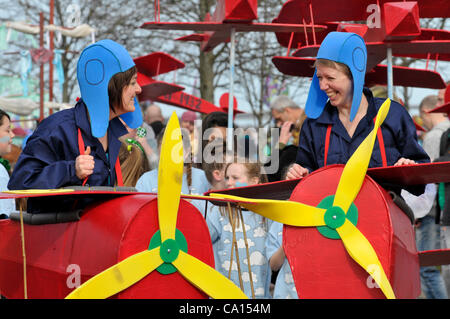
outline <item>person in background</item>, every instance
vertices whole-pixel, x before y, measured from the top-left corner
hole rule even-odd
[[[221,190],[227,188],[225,177],[225,170],[226,164],[231,161],[227,161],[226,148],[225,143],[221,143],[214,149],[215,153],[211,154],[211,158],[205,160],[202,165],[206,177],[211,186],[210,190]],[[212,143],[218,143],[213,141]]]
[[[0,110],[0,157],[7,153],[11,152],[12,140],[14,133],[12,133],[10,116],[2,110]],[[11,213],[15,211],[15,199],[0,199],[0,219],[7,219]],[[10,178],[9,171],[5,165],[0,165],[0,190],[1,192],[9,190],[8,187],[8,183]]]
[[[145,158],[147,159],[149,168],[153,169],[157,166],[158,160],[157,142],[155,137],[152,138],[148,133],[153,133],[152,129],[144,122],[142,126],[136,129],[130,128],[126,123],[122,121],[122,122],[127,129],[128,130],[128,134],[121,136],[120,139],[122,143],[127,143],[127,139],[136,142],[144,152]]]
[[[194,157],[194,162],[198,164],[200,168],[203,162],[204,162],[203,153],[208,151],[206,148],[207,144],[214,140],[218,140],[221,143],[226,142],[227,138],[228,116],[225,112],[212,112],[204,116],[206,117],[202,120],[202,124],[201,131],[199,137],[197,151]]]
[[[440,213],[441,227],[441,244],[442,248],[450,248],[450,182],[445,183],[439,183],[438,188],[438,197]],[[435,161],[450,161],[450,132],[448,129],[441,138],[440,157]],[[438,98],[437,107],[443,106],[445,104],[450,104],[450,81],[446,81],[446,88],[438,90]],[[441,272],[445,282],[448,296],[450,294],[450,265],[442,265]],[[450,114],[446,115],[450,118]],[[446,97],[446,93],[448,93]]]
[[[283,224],[273,221],[269,229],[266,241],[266,254],[269,259],[269,263],[271,270],[275,273],[277,273],[274,286],[273,295],[273,299],[298,299],[298,294],[295,286],[291,269],[282,246],[282,242]]]
[[[212,240],[217,270],[234,282],[250,298],[270,298],[270,286],[271,272],[266,255],[265,242],[270,221],[261,216],[250,211],[238,211],[235,207],[229,209],[225,206],[213,206],[207,213],[206,219]],[[257,163],[250,163],[237,158],[226,166],[225,171],[226,184],[227,188],[239,187],[258,184],[266,181],[265,175],[261,173],[261,165]]]
[[[165,126],[165,120],[162,114],[161,108],[157,105],[155,104],[151,104],[145,109],[144,114],[144,122],[149,125],[151,126],[154,131],[154,135],[157,136]]]
[[[182,129],[185,129],[190,141],[191,145],[192,154],[195,155],[197,152],[198,141],[197,140],[197,134],[195,134],[195,122],[197,118],[197,116],[195,112],[191,111],[185,111],[182,115],[180,125]]]
[[[145,172],[150,171],[150,165],[143,147],[138,141],[130,138],[127,138],[122,144],[119,153],[119,159],[122,171],[123,181],[123,186],[130,187],[135,187],[138,180]]]
[[[429,95],[422,100],[419,106],[420,115],[423,121],[423,125],[428,130],[423,139],[423,147],[430,157],[433,162],[440,156],[439,152],[441,137],[444,132],[450,127],[450,122],[446,113],[428,113],[427,111],[431,110],[437,106],[438,98],[436,95]],[[437,249],[441,248],[440,227],[436,221],[436,201],[434,197],[432,207],[426,215],[416,220],[416,237],[417,247],[419,251]],[[448,295],[444,280],[439,270],[434,266],[427,266],[420,269],[422,291],[427,299],[448,299]]]
[[[193,167],[192,164],[190,144],[187,138],[183,136],[183,141],[184,163],[182,185],[181,192],[184,194],[201,195],[208,191],[210,187],[210,185],[203,170]],[[136,183],[136,189],[140,192],[147,192],[156,193],[158,190],[158,168],[156,168],[143,174]],[[200,200],[192,200],[191,202],[200,212],[204,213],[204,201]],[[162,140],[165,130],[162,130],[157,138],[158,144],[158,153],[160,153]]]
[[[280,128],[279,149],[282,150],[287,145],[298,145],[301,127],[306,117],[305,111],[287,96],[281,95],[273,99],[270,104],[272,117],[275,123],[275,126]]]

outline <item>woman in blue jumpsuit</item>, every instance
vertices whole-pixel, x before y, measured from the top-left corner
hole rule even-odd
[[[384,99],[374,98],[370,90],[363,87],[366,68],[367,56],[366,46],[362,38],[358,34],[343,32],[330,32],[324,40],[317,54],[316,67],[305,108],[307,118],[302,126],[296,163],[288,170],[287,179],[300,178],[321,167],[331,164],[345,164],[357,148],[374,127],[374,119]],[[378,133],[370,162],[369,167],[400,165],[429,162],[429,157],[418,143],[414,122],[404,107],[392,100],[389,112]]]
[[[116,165],[121,143],[117,138],[128,133],[119,119],[119,115],[129,127],[136,128],[142,123],[142,114],[135,96],[142,91],[136,80],[137,72],[134,62],[124,47],[111,40],[102,40],[85,48],[81,54],[77,66],[77,75],[81,96],[75,107],[55,113],[42,121],[29,139],[19,158],[7,187],[12,190],[25,189],[52,189],[75,185],[106,186],[120,185],[120,165]],[[42,200],[39,206],[28,201],[28,212],[38,212],[49,209]]]

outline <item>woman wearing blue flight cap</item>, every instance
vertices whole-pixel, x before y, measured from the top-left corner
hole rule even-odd
[[[321,167],[332,164],[345,164],[357,148],[374,127],[374,118],[385,99],[375,98],[370,90],[364,87],[364,81],[367,59],[367,50],[363,39],[357,34],[346,32],[330,32],[323,41],[319,49],[316,60],[316,68],[310,88],[305,108],[307,118],[302,126],[296,163],[289,169],[286,179],[300,178]],[[374,167],[430,162],[429,157],[418,143],[414,122],[405,108],[397,102],[392,101],[389,112],[378,133],[369,166]]]
[[[128,133],[120,118],[131,128],[137,128],[142,122],[142,113],[135,97],[142,91],[137,81],[137,72],[134,62],[124,47],[111,40],[101,40],[85,48],[78,59],[77,74],[81,97],[75,107],[55,113],[42,121],[28,141],[17,163],[8,185],[9,189],[52,189],[72,185],[109,186],[121,185],[121,174],[118,156],[121,144],[119,137]]]

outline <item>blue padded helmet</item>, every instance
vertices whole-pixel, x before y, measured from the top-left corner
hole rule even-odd
[[[96,137],[101,137],[105,135],[109,124],[109,115],[110,109],[109,104],[108,85],[111,78],[117,73],[126,71],[136,65],[125,48],[119,44],[109,39],[105,39],[90,45],[84,49],[79,58],[77,66],[77,76],[82,98],[88,109],[91,122],[92,135]],[[142,124],[142,113],[136,98],[134,100],[135,110],[121,115],[121,117],[129,127],[136,128]]]
[[[322,43],[317,54],[317,59],[325,59],[345,64],[349,67],[353,78],[353,96],[350,117],[351,122],[354,118],[360,105],[363,89],[366,70],[367,58],[367,51],[366,46],[362,37],[354,33],[346,32],[330,32],[325,38]],[[320,89],[319,82],[315,70],[308,95],[305,108],[305,112],[307,116],[314,119],[320,116],[328,100],[328,96]]]

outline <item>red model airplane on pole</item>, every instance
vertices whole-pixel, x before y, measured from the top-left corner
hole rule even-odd
[[[138,82],[142,89],[142,91],[137,98],[141,101],[149,100],[171,105],[206,114],[218,111],[227,112],[227,108],[217,106],[210,102],[190,94],[183,92],[184,87],[175,84],[153,79],[159,75],[184,68],[185,64],[166,53],[160,52],[155,52],[134,59],[138,72]],[[243,112],[236,109],[237,114]]]
[[[283,6],[277,18],[273,19],[273,23],[320,23],[326,26],[326,30],[315,30],[312,35],[300,33],[276,33],[277,39],[281,45],[288,48],[287,54],[284,60],[288,59],[290,48],[296,49],[292,56],[299,59],[293,59],[288,67],[284,65],[283,69],[292,68],[294,63],[300,64],[297,69],[304,69],[311,62],[303,58],[316,56],[322,40],[330,31],[345,31],[357,33],[363,37],[366,43],[368,55],[367,64],[368,76],[376,77],[378,84],[382,83],[380,74],[387,72],[388,90],[392,85],[395,77],[396,84],[400,85],[404,82],[410,82],[410,79],[421,79],[413,86],[433,88],[443,88],[443,82],[439,75],[430,71],[417,71],[413,69],[399,69],[392,66],[392,56],[402,56],[450,61],[450,32],[444,30],[420,29],[419,18],[447,17],[450,13],[450,9],[446,1],[408,1],[401,2],[379,1],[361,0],[356,4],[343,0],[330,2],[322,0],[289,0]],[[286,64],[281,57],[277,57],[273,59],[276,65]],[[364,21],[364,23],[348,23],[335,21]],[[378,65],[388,57],[388,66]],[[431,85],[424,83],[431,81]],[[376,71],[370,75],[372,70]]]
[[[202,42],[201,49],[204,51],[210,51],[220,43],[229,42],[232,31],[239,32],[310,32],[313,30],[322,30],[325,26],[315,25],[305,25],[297,23],[262,23],[254,22],[257,18],[257,0],[218,0],[215,10],[211,17],[208,13],[203,22],[165,22],[157,21],[144,23],[140,28],[149,29],[176,30],[184,30],[203,31],[206,33],[197,33],[176,39],[186,41],[198,41]]]

